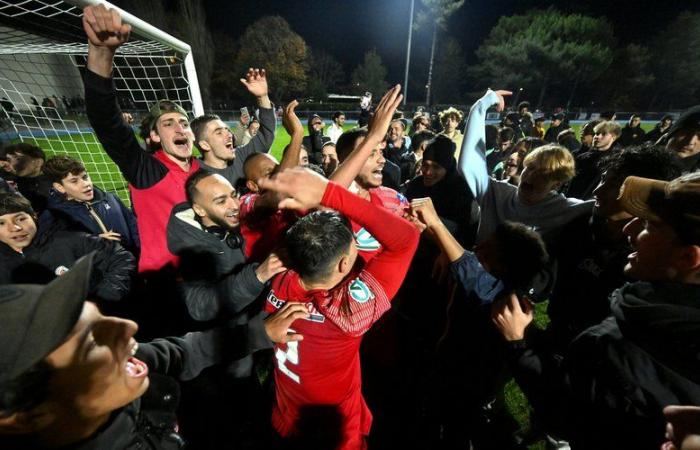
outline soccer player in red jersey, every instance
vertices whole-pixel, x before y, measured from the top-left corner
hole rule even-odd
[[[359,349],[363,334],[389,309],[391,300],[402,283],[417,245],[419,233],[411,223],[308,170],[297,168],[284,171],[269,179],[259,180],[260,186],[289,197],[280,203],[280,207],[301,210],[311,210],[321,206],[335,210],[315,211],[298,220],[286,233],[286,243],[291,270],[278,275],[274,280],[265,307],[268,312],[275,312],[289,302],[306,304],[309,318],[295,320],[290,327],[290,334],[303,336],[303,340],[276,345],[276,402],[273,412],[272,422],[278,433],[285,438],[306,438],[304,424],[310,423],[315,434],[329,418],[336,418],[335,429],[321,429],[336,439],[328,446],[345,450],[365,448],[365,436],[369,433],[372,417],[362,395]],[[381,249],[367,264],[357,263],[358,251],[349,221],[350,219],[368,230],[381,244]]]
[[[382,207],[395,215],[403,217],[410,206],[402,194],[390,188],[382,186],[383,178],[383,169],[386,162],[384,155],[384,139],[395,112],[403,97],[400,93],[400,86],[396,85],[387,92],[377,106],[369,126],[369,130],[361,129],[355,129],[345,133],[339,138],[336,149],[342,163],[329,179],[373,204]],[[355,222],[351,221],[357,247],[362,258],[367,261],[374,257],[381,246],[377,239],[363,227]]]

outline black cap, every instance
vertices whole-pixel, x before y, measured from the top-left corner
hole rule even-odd
[[[51,353],[65,341],[79,319],[88,290],[94,252],[77,261],[68,272],[60,276],[47,285],[0,285],[0,363],[0,383],[15,379]]]
[[[447,170],[448,173],[455,169],[456,163],[454,155],[456,149],[456,145],[451,139],[444,135],[438,135],[428,143],[423,154],[423,159],[432,161],[438,164]]]
[[[670,137],[679,130],[684,129],[693,129],[696,131],[700,131],[700,105],[696,105],[683,112],[679,118],[673,124],[667,132],[667,136]]]

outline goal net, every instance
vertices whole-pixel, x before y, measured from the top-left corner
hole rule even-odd
[[[97,186],[116,193],[128,204],[130,203],[126,183],[118,169],[104,151],[90,128],[84,109],[84,91],[81,78],[87,55],[87,40],[82,27],[82,8],[89,4],[108,3],[96,0],[0,0],[0,137],[5,144],[23,141],[43,148],[48,158],[57,154],[67,154],[81,160]],[[200,115],[203,111],[192,55],[188,45],[129,14],[120,10],[123,20],[133,26],[130,41],[119,49],[115,58],[114,78],[118,93],[118,99],[123,111],[132,114],[135,131],[150,105],[159,99],[168,99],[180,103],[190,114]]]

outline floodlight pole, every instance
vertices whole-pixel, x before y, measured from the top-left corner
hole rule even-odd
[[[412,32],[414,9],[415,0],[411,0],[410,12],[409,19],[409,28],[407,44],[407,49],[405,69],[405,73],[403,89],[403,105],[405,106],[407,103],[408,77],[409,73],[410,57],[411,48]]]

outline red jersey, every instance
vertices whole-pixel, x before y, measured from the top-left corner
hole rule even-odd
[[[408,201],[404,195],[388,187],[380,186],[376,188],[369,189],[370,201],[373,204],[383,208],[396,216],[403,217],[406,210],[410,205]],[[363,227],[354,221],[351,221],[352,228],[359,254],[365,262],[373,258],[381,247],[380,243]]]
[[[261,194],[252,192],[244,195],[241,199],[239,213],[240,227],[241,233],[245,242],[244,251],[247,261],[252,262],[261,262],[278,246],[282,239],[282,235],[296,219],[294,212],[286,210],[278,210],[272,214],[261,217],[256,217],[253,213],[256,201],[260,198]]]
[[[362,396],[359,351],[362,335],[390,308],[390,299],[395,295],[403,280],[418,242],[418,233],[412,224],[391,214],[382,207],[367,205],[366,201],[330,182],[323,198],[322,205],[335,209],[370,230],[383,244],[375,257],[365,265],[360,264],[339,284],[330,290],[305,290],[301,285],[299,275],[290,270],[274,278],[265,306],[267,312],[274,312],[290,301],[305,303],[310,314],[310,318],[296,320],[290,328],[304,336],[304,341],[275,345],[276,368],[275,373],[277,399],[272,418],[273,426],[283,437],[298,433],[297,424],[302,418],[303,406],[334,406],[340,414],[342,439],[339,448],[346,450],[364,448],[364,437],[370,432],[372,416]],[[341,305],[348,305],[350,313],[341,312]]]

